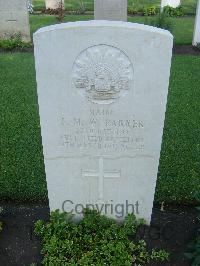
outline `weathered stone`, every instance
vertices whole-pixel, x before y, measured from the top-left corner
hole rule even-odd
[[[123,21],[127,21],[127,0],[106,0],[108,1],[100,0],[95,0],[94,3],[94,14],[95,20],[104,20]]]
[[[7,39],[15,37],[20,37],[25,41],[30,41],[30,28],[29,24],[28,5],[27,0],[0,0],[0,38],[3,39]]]

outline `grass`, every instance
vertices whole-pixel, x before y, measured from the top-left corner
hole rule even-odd
[[[38,29],[42,27],[58,23],[58,21],[56,18],[56,16],[48,15],[30,15],[30,25],[31,35]],[[66,22],[70,22],[82,20],[88,20],[93,19],[93,17],[88,15],[66,15],[64,21]]]
[[[193,18],[185,17],[187,18],[177,18],[179,19],[173,18],[171,19],[173,24],[173,32],[172,32],[174,36],[174,40],[175,44],[187,44],[191,45],[192,43],[193,36],[194,26],[195,19]]]
[[[197,0],[181,0],[182,5],[184,10],[184,14],[185,13],[189,15],[194,15],[196,14]]]
[[[36,89],[34,65],[34,59],[32,54],[19,54],[21,53],[0,55],[1,96],[1,137],[0,158],[1,162],[0,185],[1,189],[0,194],[0,198],[16,200],[37,200],[46,198],[46,189],[40,134]]]
[[[152,6],[160,7],[160,0],[128,0],[128,7],[134,6],[133,5],[137,7]],[[188,14],[195,14],[197,0],[182,0],[182,5],[184,9],[184,12]],[[65,0],[65,6],[66,10],[75,10],[79,8],[80,6],[80,0]],[[38,11],[43,9],[45,8],[45,4],[44,0],[33,0],[34,10]],[[87,11],[93,11],[94,7],[94,0],[83,0],[84,5]]]
[[[183,202],[188,203],[194,198],[195,191],[200,190],[200,122],[200,107],[199,103],[200,93],[200,77],[199,73],[200,65],[200,57],[190,56],[175,56],[173,60],[167,110],[165,123],[164,138],[161,154],[159,176],[157,184],[156,198],[158,202],[167,201],[165,202],[172,201],[180,203]]]
[[[0,157],[1,161],[0,180],[0,199],[24,201],[34,201],[43,200],[47,198],[46,186],[43,161],[37,100],[35,76],[33,55],[26,53],[6,53],[0,55],[1,97],[1,138]],[[200,107],[199,103],[200,93],[199,85],[200,81],[199,68],[200,70],[200,57],[188,56],[174,56],[173,61],[167,112],[165,125],[163,146],[162,148],[158,181],[156,193],[156,201],[161,202],[192,203],[194,193],[200,186],[200,125],[199,121]]]
[[[185,18],[169,18],[172,22],[173,26],[173,33],[175,38],[174,40],[176,44],[191,44],[192,42],[194,23],[194,18],[192,17],[187,17]],[[47,15],[32,15],[30,16],[30,20],[31,34],[32,34],[38,29],[45,26],[54,24],[58,23],[58,22],[55,16]],[[85,15],[69,15],[65,16],[65,22],[83,20],[88,20],[93,19],[93,16]],[[132,22],[139,23],[145,23],[146,19],[143,17],[137,16],[133,16],[135,17],[129,17],[128,21]],[[150,20],[152,19],[154,18],[150,18]]]
[[[172,32],[172,33],[174,36],[174,40],[175,44],[192,44],[193,33],[194,27],[194,18],[192,17],[185,17],[183,18],[169,18],[173,27]],[[132,22],[141,23],[145,23],[145,18],[143,17],[129,17],[129,21]],[[155,18],[149,18],[149,20],[153,19]]]

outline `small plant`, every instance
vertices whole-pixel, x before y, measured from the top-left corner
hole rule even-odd
[[[75,14],[80,15],[81,15],[85,14],[86,10],[83,0],[79,0],[79,7],[76,9]]]
[[[56,17],[59,22],[63,22],[64,20],[65,13],[63,1],[62,0],[59,2],[59,6],[57,10],[56,9],[58,16]]]
[[[144,3],[142,0],[133,0],[129,2],[128,10],[128,14],[130,15],[134,15],[138,14],[139,15],[144,15],[145,12]]]
[[[130,15],[134,15],[138,14],[138,9],[137,8],[132,6],[133,7],[128,7],[128,14]]]
[[[168,253],[162,250],[160,251],[153,250],[148,252],[146,244],[143,240],[135,241],[131,241],[129,237],[136,235],[137,228],[143,223],[143,220],[136,220],[135,216],[131,215],[128,216],[123,224],[118,224],[113,220],[101,215],[95,210],[85,210],[83,219],[77,223],[73,222],[73,215],[66,213],[60,213],[58,210],[51,213],[50,221],[46,224],[41,220],[36,223],[35,228],[35,233],[41,237],[42,251],[44,258],[42,262],[43,265],[57,265],[68,266],[72,265],[77,266],[101,265],[114,266],[118,265],[125,266],[132,266],[134,263],[140,265],[154,261],[163,261],[168,259]]]
[[[164,12],[159,13],[153,20],[148,20],[148,17],[147,19],[146,17],[145,24],[160,28],[167,30],[169,30],[171,33],[173,30],[173,25],[169,18],[168,17]]]
[[[144,15],[147,16],[153,16],[157,14],[158,12],[157,8],[155,7],[157,6],[151,6],[144,9]]]
[[[174,8],[170,6],[165,6],[163,9],[163,11],[167,16],[172,17],[180,17],[184,15],[183,9],[182,6],[177,6],[179,7]]]
[[[187,257],[189,261],[190,259],[191,265],[192,266],[199,266],[200,264],[200,230],[198,230],[197,235],[194,241],[188,245],[188,251],[189,252],[185,253],[186,259]],[[200,192],[198,192],[195,197],[195,198],[200,204]],[[200,221],[200,206],[196,208],[199,212],[198,218]]]
[[[21,40],[21,37],[17,35],[16,35],[14,36],[13,36],[9,39],[1,39],[0,42],[0,48],[7,50],[13,50],[15,48],[28,48],[32,46],[32,44],[28,42],[28,43]]]

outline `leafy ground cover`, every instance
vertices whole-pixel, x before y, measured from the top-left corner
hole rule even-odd
[[[152,262],[164,262],[168,260],[169,254],[164,250],[153,250],[148,253],[146,242],[143,240],[135,240],[139,228],[144,224],[144,220],[137,220],[133,215],[129,215],[126,219],[124,223],[120,225],[113,220],[101,215],[95,211],[85,210],[83,219],[77,223],[73,222],[72,217],[68,214],[57,211],[51,213],[50,222],[46,223],[42,221],[37,221],[35,228],[35,233],[41,237],[42,253],[44,256],[42,263],[44,266],[55,265],[61,265],[66,266],[75,265],[79,266],[94,265],[108,265],[113,266],[118,265],[131,266],[133,263],[141,265]]]
[[[42,201],[47,198],[40,132],[38,108],[33,54],[29,53],[0,53],[1,96],[1,125],[0,162],[1,166],[0,173],[0,199],[23,201]],[[156,201],[170,203],[192,203],[195,191],[200,188],[200,125],[199,121],[200,107],[199,103],[200,93],[199,85],[200,81],[199,68],[200,70],[200,57],[190,56],[174,56],[172,64],[172,69],[164,135],[156,194]]]

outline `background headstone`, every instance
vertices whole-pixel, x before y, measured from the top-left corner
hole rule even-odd
[[[11,38],[11,37],[20,35],[23,41],[30,41],[30,30],[29,21],[28,8],[28,4],[27,0],[0,0],[0,38],[4,39],[7,38]]]
[[[46,9],[57,9],[61,8],[61,4],[63,9],[64,9],[64,0],[45,0]]]
[[[104,20],[123,21],[127,21],[127,0],[105,0],[107,1],[101,0],[94,0],[94,16],[95,20]]]
[[[195,45],[200,44],[200,1],[198,1],[196,13],[196,17],[194,31],[193,41],[193,45]]]
[[[37,80],[37,84],[44,155],[49,201],[51,210],[60,209],[79,212],[82,205],[97,204],[98,209],[110,216],[120,218],[133,211],[138,216],[150,221],[155,190],[166,107],[173,41],[172,35],[167,31],[148,26],[123,22],[95,21],[68,23],[43,28],[34,34],[34,40]]]
[[[174,8],[178,7],[181,3],[181,1],[179,0],[161,0],[161,8],[164,8],[166,6],[170,6]]]

